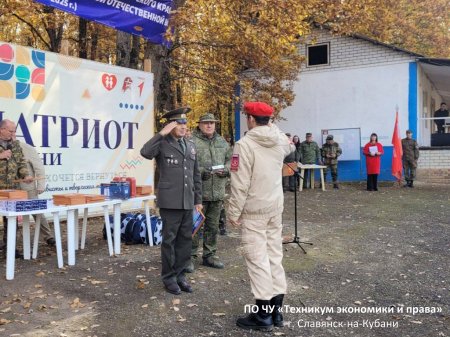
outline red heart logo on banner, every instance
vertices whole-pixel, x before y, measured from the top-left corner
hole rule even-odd
[[[107,74],[103,74],[102,77],[102,82],[104,87],[109,91],[113,89],[116,85],[117,83],[117,79],[115,75]]]

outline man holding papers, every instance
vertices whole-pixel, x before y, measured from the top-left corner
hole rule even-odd
[[[217,248],[217,238],[219,230],[219,220],[223,202],[225,195],[225,188],[230,171],[231,148],[224,138],[216,132],[216,123],[219,122],[212,113],[208,113],[201,116],[198,123],[198,128],[194,130],[192,139],[196,146],[198,153],[199,170],[202,178],[203,211],[206,218],[204,223],[203,232],[203,243],[202,264],[208,267],[221,269],[225,266],[216,254]],[[199,243],[199,232],[193,237],[192,246],[191,259],[186,268],[186,272],[193,272],[195,267],[194,263],[198,253]]]

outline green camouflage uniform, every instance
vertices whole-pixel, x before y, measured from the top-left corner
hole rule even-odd
[[[334,142],[331,144],[325,143],[322,147],[321,151],[321,155],[323,159],[324,165],[328,166],[325,170],[325,176],[324,174],[325,181],[328,174],[328,171],[332,170],[331,171],[332,182],[334,183],[337,182],[338,175],[337,171],[338,159],[337,159],[342,153],[342,149],[340,148],[338,143]],[[328,158],[327,155],[331,155],[334,157],[332,158]]]
[[[309,142],[303,141],[300,146],[300,155],[302,164],[316,164],[316,161],[320,160],[320,150],[318,144],[314,141]],[[314,174],[314,170],[307,169],[303,178],[303,187],[308,189],[310,182],[310,177],[309,179],[310,174]]]
[[[9,142],[0,140],[0,153],[8,149],[8,142],[12,146],[11,150],[12,154],[9,160],[0,160],[0,189],[19,189],[19,183],[13,181],[17,179],[22,179],[29,175],[27,167],[27,163],[25,159],[20,145],[18,141],[13,141]],[[6,245],[7,239],[7,224],[6,217],[3,217],[4,225],[4,233],[3,240]]]
[[[408,182],[414,180],[416,175],[417,161],[419,157],[419,147],[417,141],[413,139],[404,138],[401,142],[402,142],[402,146],[403,154],[402,159],[405,177],[405,180]]]
[[[223,137],[215,132],[211,139],[203,135],[198,128],[193,133],[192,139],[196,145],[200,174],[204,177],[204,171],[211,171],[211,167],[217,165],[225,165],[225,173],[222,177],[214,173],[206,180],[202,180],[202,190],[203,212],[206,217],[203,230],[203,259],[213,257],[217,250],[217,238],[219,227],[219,220],[223,202],[225,195],[225,188],[229,174],[231,154],[232,154],[230,146]],[[192,251],[191,256],[196,257],[199,244],[199,234],[197,232],[192,241]]]
[[[312,141],[311,142],[303,141],[301,144],[300,149],[301,163],[304,164],[316,164],[316,161],[320,159],[320,150],[318,145],[316,142]]]
[[[27,167],[27,163],[24,157],[22,150],[18,141],[13,141],[9,143],[11,143],[12,149],[11,148],[12,155],[9,160],[0,160],[0,189],[15,189],[19,188],[19,183],[14,182],[13,180],[22,179],[29,175]],[[7,146],[8,142],[4,141],[0,141],[0,152],[7,150]]]

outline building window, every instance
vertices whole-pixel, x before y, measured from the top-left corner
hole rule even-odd
[[[308,66],[329,65],[329,43],[323,43],[325,44],[311,45],[307,46],[307,54]]]

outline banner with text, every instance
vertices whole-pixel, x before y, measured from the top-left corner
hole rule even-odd
[[[153,75],[150,73],[118,67],[0,42],[0,120],[9,119],[17,123],[17,139],[35,147],[46,168],[46,198],[54,194],[83,192],[88,193],[99,193],[98,184],[111,181],[114,176],[134,177],[140,185],[153,183],[153,166],[139,154],[141,147],[153,134]]]
[[[77,0],[34,0],[45,5],[54,7],[67,12],[114,28],[122,31],[141,36],[156,44],[168,44],[163,35],[167,30],[172,4],[172,0]]]

